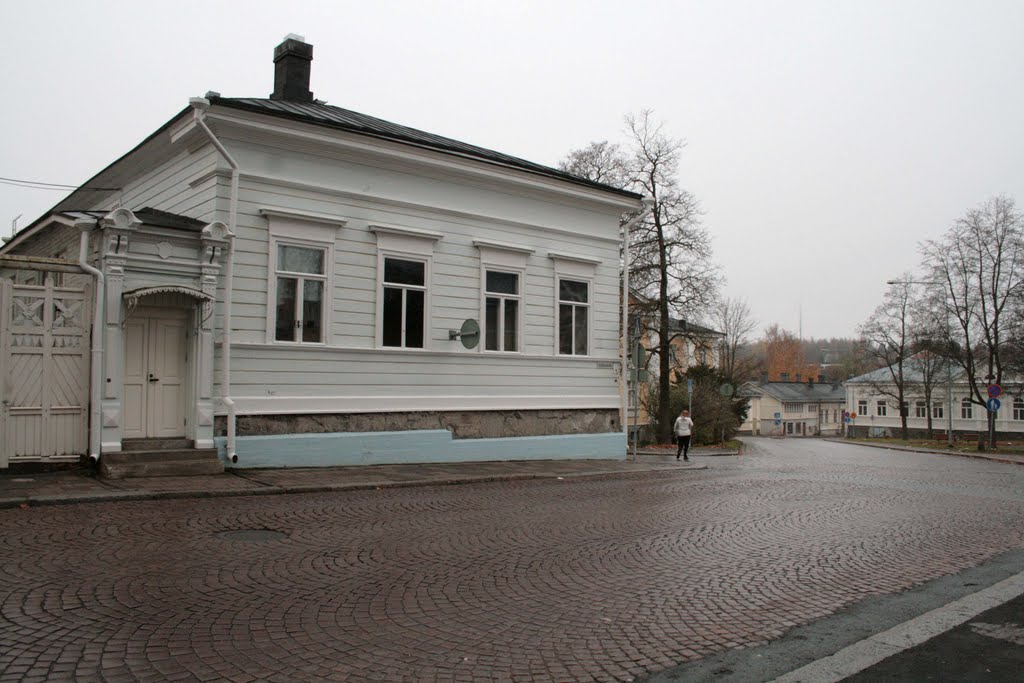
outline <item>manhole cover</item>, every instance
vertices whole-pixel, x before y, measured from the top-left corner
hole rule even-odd
[[[281,532],[263,529],[245,529],[219,532],[215,535],[224,540],[258,543],[281,540],[287,538],[287,535]]]

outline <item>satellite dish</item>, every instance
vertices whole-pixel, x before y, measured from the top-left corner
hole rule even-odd
[[[466,349],[472,349],[476,347],[479,342],[480,336],[480,327],[477,321],[473,319],[467,319],[458,331],[454,330],[449,330],[449,340],[459,339]]]

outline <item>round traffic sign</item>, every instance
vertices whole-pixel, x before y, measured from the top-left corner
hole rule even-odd
[[[857,417],[857,413],[855,412],[851,412],[849,416],[851,420],[855,420]]]
[[[996,384],[990,384],[987,388],[987,393],[989,397],[994,399],[999,397],[1002,393],[1002,389],[1000,385]]]
[[[997,412],[1001,406],[1001,401],[997,398],[990,398],[986,404],[987,410],[990,412]]]

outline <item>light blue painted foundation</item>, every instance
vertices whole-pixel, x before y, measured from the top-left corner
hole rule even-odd
[[[226,462],[226,467],[243,468],[271,468],[483,461],[574,459],[597,459],[624,460],[626,456],[626,442],[622,432],[614,433],[454,440],[447,429],[417,431],[273,435],[269,436],[245,436],[236,438],[237,463]],[[215,442],[221,458],[226,460],[225,437],[216,437]]]

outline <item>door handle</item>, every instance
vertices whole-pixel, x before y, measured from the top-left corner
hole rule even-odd
[[[159,378],[154,377],[153,373],[149,373],[148,380],[150,382],[158,382]]]

